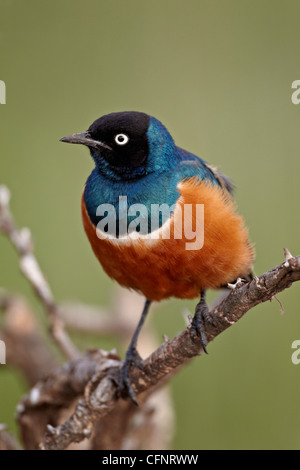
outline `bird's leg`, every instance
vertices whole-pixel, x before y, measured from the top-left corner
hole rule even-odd
[[[133,402],[137,405],[136,396],[131,384],[130,373],[131,366],[134,365],[143,371],[143,361],[136,349],[137,340],[145,319],[150,306],[151,302],[150,300],[146,299],[142,314],[138,324],[134,333],[130,344],[126,353],[126,356],[120,372],[119,385],[119,390],[122,397],[129,396]]]
[[[190,335],[193,342],[196,342],[198,338],[200,338],[200,342],[203,349],[207,355],[206,347],[208,343],[204,328],[205,323],[212,323],[212,318],[209,313],[209,309],[206,303],[206,290],[204,289],[200,295],[200,300],[196,307],[194,316],[191,324]]]

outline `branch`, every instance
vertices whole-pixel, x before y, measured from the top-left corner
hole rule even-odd
[[[34,386],[29,394],[26,407],[21,401],[18,407],[20,428],[25,448],[36,448],[38,443],[43,440],[47,423],[59,423],[65,421],[77,404],[72,402],[82,394],[86,385],[95,373],[97,363],[104,362],[98,358],[96,365],[90,355],[87,361],[81,356],[65,331],[65,324],[83,331],[96,331],[103,335],[111,334],[118,337],[125,346],[128,342],[142,307],[143,297],[131,294],[126,290],[119,290],[111,313],[102,309],[78,304],[56,304],[49,285],[44,276],[33,253],[33,245],[29,229],[17,229],[9,207],[10,195],[9,190],[4,186],[0,186],[0,231],[8,237],[19,255],[21,271],[30,283],[46,311],[51,323],[51,334],[60,349],[69,359],[80,358],[79,370],[93,371],[91,376],[85,374],[82,388],[73,377],[74,369],[69,373],[67,382],[63,382],[64,372],[57,365],[54,357],[41,336],[32,312],[26,301],[19,296],[12,295],[0,290],[0,306],[4,311],[4,321],[1,339],[5,341],[9,363],[15,365],[25,376],[31,387],[45,377],[48,388],[53,387],[46,406],[39,407],[37,403],[46,397],[39,393],[39,386]],[[138,410],[129,402],[119,402],[110,413],[106,414],[104,418],[95,422],[95,432],[84,446],[93,449],[130,448],[134,447],[151,448],[159,447],[168,448],[172,437],[173,411],[171,400],[166,389],[157,394],[153,394],[143,408]],[[141,338],[143,342],[141,349],[142,355],[147,355],[157,347],[155,336],[147,327],[143,332]],[[59,390],[66,393],[66,398],[61,402],[57,395]],[[70,393],[71,383],[76,382],[75,391]],[[133,414],[138,418],[133,421]]]
[[[107,353],[96,351],[95,355],[100,354],[102,360],[97,360],[93,367],[89,369],[89,373],[77,383],[76,378],[78,371],[86,370],[87,359],[86,355],[62,366],[65,375],[60,392],[54,373],[35,387],[34,401],[27,396],[22,402],[19,411],[19,421],[25,420],[36,409],[47,410],[49,406],[62,406],[62,397],[66,400],[66,390],[70,391],[70,382],[76,393],[72,395],[73,401],[76,395],[81,397],[69,419],[60,424],[53,426],[48,424],[45,439],[39,446],[44,449],[64,449],[73,442],[80,442],[92,433],[94,424],[102,417],[113,411],[123,401],[119,399],[117,385],[121,362],[113,352]],[[243,317],[245,313],[260,303],[273,299],[275,295],[287,288],[300,279],[300,256],[292,257],[289,252],[285,250],[285,262],[246,284],[239,282],[222,302],[211,310],[212,322],[206,323],[205,328],[206,335],[209,342]],[[174,338],[166,341],[144,361],[144,371],[133,367],[131,375],[134,390],[139,399],[139,403],[143,403],[146,397],[156,389],[167,382],[174,373],[195,356],[201,355],[203,351],[199,342],[194,344],[190,339],[189,326],[184,331]]]
[[[19,450],[20,448],[16,440],[13,435],[6,431],[6,425],[1,423],[0,424],[0,450]]]
[[[36,362],[36,375],[30,375],[20,358],[22,354],[18,351],[16,363],[25,373],[30,383],[40,380],[21,401],[17,409],[19,425],[26,448],[64,449],[75,443],[92,448],[137,448],[145,439],[149,448],[158,446],[153,438],[160,431],[165,435],[165,430],[160,424],[166,418],[161,413],[167,402],[163,406],[157,406],[158,395],[152,394],[163,385],[185,364],[195,356],[203,353],[200,343],[193,343],[190,338],[190,325],[176,337],[170,340],[165,337],[165,342],[144,361],[144,370],[133,368],[131,375],[134,390],[142,407],[137,408],[128,400],[121,400],[118,395],[118,378],[122,362],[114,351],[91,350],[81,356],[64,329],[63,312],[69,318],[65,308],[56,304],[49,286],[33,253],[31,236],[28,229],[17,229],[9,208],[10,193],[3,185],[0,189],[0,231],[7,235],[19,254],[21,271],[31,284],[47,312],[51,325],[51,331],[53,338],[70,361],[49,373],[44,379],[40,379],[45,364],[54,364],[52,356],[47,357],[47,352],[43,351],[42,365]],[[206,335],[209,342],[229,327],[236,323],[246,312],[258,304],[273,299],[275,295],[300,280],[300,257],[292,257],[288,250],[285,250],[285,262],[247,284],[239,281],[235,286],[229,285],[232,290],[228,296],[210,310],[212,320],[205,325]],[[26,305],[22,302],[10,304],[4,297],[1,305],[6,311],[6,324],[3,334],[8,335],[20,335],[20,341],[24,346],[28,339],[31,346],[37,339],[35,352],[42,351],[43,347],[38,334],[35,338],[31,315]],[[130,331],[126,309],[126,303],[119,299],[122,309],[117,317],[119,325],[110,322],[104,315],[98,323],[99,330],[109,331],[125,341]],[[0,429],[3,441],[7,442],[7,433]],[[93,319],[93,326],[96,327],[95,317],[90,310],[89,320]],[[23,331],[24,318],[29,329]],[[152,337],[147,345],[153,350]],[[154,408],[159,410],[160,414],[153,415]],[[132,305],[127,305],[128,310],[133,310]],[[87,322],[79,327],[89,327]],[[167,417],[171,426],[173,420]],[[151,433],[151,444],[148,438]],[[139,418],[132,421],[133,416]],[[138,305],[136,299],[133,304]]]
[[[6,293],[0,289],[0,309],[4,309],[4,319],[0,339],[5,342],[6,348],[7,362],[16,367],[22,372],[25,377],[28,384],[32,386],[39,380],[44,377],[57,367],[57,362],[52,353],[47,346],[39,330],[34,314],[27,303],[22,297]]]
[[[51,327],[50,330],[53,338],[64,355],[70,359],[79,355],[79,352],[65,331],[64,324],[58,313],[58,308],[54,300],[54,298],[48,283],[40,268],[40,267],[33,253],[33,244],[31,234],[28,228],[17,229],[12,216],[9,205],[10,199],[10,192],[6,186],[0,186],[0,232],[4,233],[11,241],[20,256],[20,270],[30,283],[35,291],[38,297],[44,306],[49,318]]]
[[[18,419],[23,441],[26,449],[36,449],[38,445],[44,438],[47,423],[55,424],[65,421],[70,408],[74,409],[77,399],[83,396],[87,384],[92,380],[96,381],[103,367],[109,368],[114,364],[119,371],[121,363],[120,359],[114,351],[109,352],[93,349],[80,357],[73,360],[58,368],[44,380],[36,384],[20,403],[18,407]],[[173,408],[167,388],[151,394],[144,402],[143,407],[138,408],[129,401],[118,400],[110,412],[98,419],[96,414],[93,419],[94,431],[90,439],[85,439],[85,448],[102,450],[125,449],[166,449],[170,447],[174,425]],[[132,321],[131,317],[137,321],[143,304],[143,298],[124,289],[114,296],[123,307],[121,312],[120,308],[111,315],[119,325],[122,316],[129,316],[129,325]],[[148,326],[141,333],[141,344],[139,349],[143,357],[158,347],[155,338]],[[121,336],[126,347],[129,332],[127,327]],[[83,312],[94,314],[94,308],[83,306]],[[85,427],[82,436],[89,437],[87,432]],[[116,334],[121,333],[117,327]],[[100,321],[97,326],[102,326]],[[80,307],[76,306],[75,311]],[[107,312],[102,312],[106,316]]]

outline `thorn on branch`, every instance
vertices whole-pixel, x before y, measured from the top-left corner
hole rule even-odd
[[[286,248],[284,248],[285,263],[285,267],[288,267],[289,265],[289,261],[294,258],[291,254],[289,250]]]
[[[242,286],[243,286],[243,284],[247,282],[245,279],[240,278],[239,277],[235,283],[228,283],[227,285],[229,289],[233,290],[237,289]]]

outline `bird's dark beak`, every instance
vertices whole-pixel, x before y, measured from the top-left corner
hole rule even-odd
[[[112,150],[112,148],[102,142],[92,139],[88,131],[87,131],[80,133],[75,133],[64,137],[59,141],[63,142],[77,144],[82,144],[87,146],[90,147],[98,149],[105,148],[109,150]]]

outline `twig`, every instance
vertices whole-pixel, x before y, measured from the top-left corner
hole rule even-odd
[[[21,448],[20,447],[15,439],[13,435],[6,431],[6,427],[7,428],[5,424],[0,423],[0,450],[18,450]]]
[[[20,264],[22,272],[29,281],[49,314],[52,335],[62,351],[71,359],[79,356],[78,352],[71,342],[64,328],[64,323],[81,331],[96,331],[103,335],[111,334],[118,337],[126,347],[138,317],[140,313],[142,297],[132,295],[126,290],[119,290],[119,294],[114,296],[115,301],[113,313],[81,304],[56,304],[48,284],[33,254],[31,235],[28,229],[17,230],[9,207],[10,193],[4,185],[0,189],[0,231],[10,238],[20,257]],[[166,389],[156,397],[154,393],[143,409],[138,410],[129,402],[120,402],[102,419],[95,421],[95,431],[88,443],[89,448],[102,449],[119,448],[132,445],[152,447],[157,440],[157,436],[161,436],[160,442],[165,449],[169,446],[172,435],[170,431],[173,421],[173,410],[168,392]],[[2,338],[6,344],[8,361],[22,371],[31,386],[43,377],[51,377],[50,373],[56,365],[53,357],[38,332],[38,328],[30,308],[24,300],[18,296],[12,296],[0,291],[0,306],[6,311]],[[74,396],[70,392],[73,370],[64,386],[68,391],[66,401],[57,405],[57,397],[53,397],[47,405],[47,410],[38,408],[37,404],[43,399],[38,384],[32,388],[25,408],[29,413],[23,414],[24,404],[20,403],[18,409],[22,437],[26,448],[36,448],[38,443],[43,439],[47,423],[58,423],[65,420],[73,410],[72,401],[84,392],[77,387]],[[154,334],[147,327],[141,335],[142,344],[140,350],[144,357],[157,347]],[[143,436],[142,416],[148,415],[151,408],[151,425]],[[59,369],[59,373],[54,373],[55,380],[53,384],[57,394],[64,373]],[[81,366],[91,371],[91,365],[81,358]],[[134,414],[139,414],[139,419],[131,420]],[[158,418],[164,413],[164,421]],[[116,425],[119,431],[115,433]],[[84,386],[88,383],[87,377]]]
[[[47,378],[37,383],[31,391],[22,399],[17,408],[17,418],[21,432],[22,438],[26,449],[36,449],[43,437],[48,423],[56,423],[61,421],[61,416],[64,410],[68,410],[76,398],[82,396],[91,388],[96,377],[100,377],[105,372],[107,368],[112,370],[119,367],[121,363],[114,351],[108,352],[100,350],[91,350],[81,356],[70,361],[49,374]],[[73,427],[74,433],[71,437],[66,434],[65,439],[70,442],[79,442],[90,435],[86,429],[90,429],[86,419],[84,420],[80,412],[81,403],[86,400],[82,399],[77,406],[77,412],[73,419]],[[52,428],[48,426],[48,431],[51,436]],[[92,417],[94,423],[97,417]]]
[[[21,271],[31,284],[37,295],[47,311],[51,326],[51,333],[53,338],[65,356],[70,359],[79,355],[79,352],[65,331],[64,324],[58,313],[58,309],[48,283],[45,278],[33,253],[33,244],[31,234],[28,228],[17,229],[12,216],[9,205],[10,199],[10,192],[6,186],[0,186],[0,231],[8,237],[17,251],[20,257],[20,267]]]
[[[112,364],[110,360],[104,361],[87,384],[86,391],[83,398],[79,401],[71,417],[60,426],[48,428],[44,442],[41,444],[41,448],[50,449],[63,449],[73,442],[77,442],[85,438],[91,431],[95,422],[115,408],[118,401],[117,384],[118,376],[121,363],[115,357]],[[300,256],[288,258],[285,262],[246,284],[239,283],[221,303],[211,311],[214,321],[205,325],[206,335],[209,342],[225,330],[236,323],[246,312],[261,303],[271,299],[276,294],[291,286],[293,282],[300,280]],[[166,341],[144,361],[144,371],[133,368],[131,377],[134,390],[140,402],[154,389],[167,381],[182,366],[195,356],[199,355],[203,352],[200,343],[195,344],[190,340],[189,327],[180,334],[174,338]],[[40,384],[43,390],[41,397],[48,396],[48,401],[56,403],[56,383],[52,379]],[[46,404],[40,397],[35,405],[40,407]],[[24,417],[30,408],[24,404]],[[80,357],[76,366],[80,368]]]
[[[44,380],[36,384],[29,394],[23,398],[18,407],[18,420],[25,448],[30,449],[37,448],[39,444],[44,438],[47,423],[58,423],[66,419],[66,413],[76,398],[81,397],[82,401],[79,404],[79,414],[74,421],[75,428],[82,427],[84,422],[81,411],[82,405],[92,392],[95,385],[103,375],[103,370],[109,369],[111,374],[112,363],[117,376],[121,363],[120,359],[114,351],[106,352],[99,350],[90,350],[85,354],[57,369]],[[104,414],[92,413],[91,422],[87,419],[86,424],[72,442],[78,442],[83,438],[90,438],[89,430],[93,425],[94,431],[87,448],[98,449],[161,448],[165,449],[170,447],[174,422],[173,410],[169,395],[165,389],[144,397],[143,407],[137,408],[129,401],[117,400],[109,412]],[[129,324],[132,317],[139,315],[143,300],[140,296],[130,294],[128,290],[121,290],[116,297],[125,308],[117,316],[116,320],[118,324],[121,316],[129,316]],[[146,328],[142,333],[140,345],[140,351],[143,357],[157,346],[150,331]],[[129,331],[127,327],[123,341],[127,343]],[[53,430],[51,426],[47,428],[50,435]],[[82,310],[89,312],[89,308]],[[113,318],[117,315],[111,314]]]
[[[80,331],[81,332],[97,334],[103,336],[115,336],[122,339],[129,336],[133,331],[129,322],[122,318],[118,318],[109,311],[96,306],[72,302],[61,302],[58,307],[58,311],[68,329]]]
[[[0,309],[4,309],[4,320],[1,335],[1,339],[5,342],[7,361],[10,365],[17,367],[23,374],[28,384],[32,386],[56,368],[58,364],[54,357],[54,355],[47,346],[45,341],[40,332],[34,314],[27,303],[22,297],[6,293],[0,290]]]

